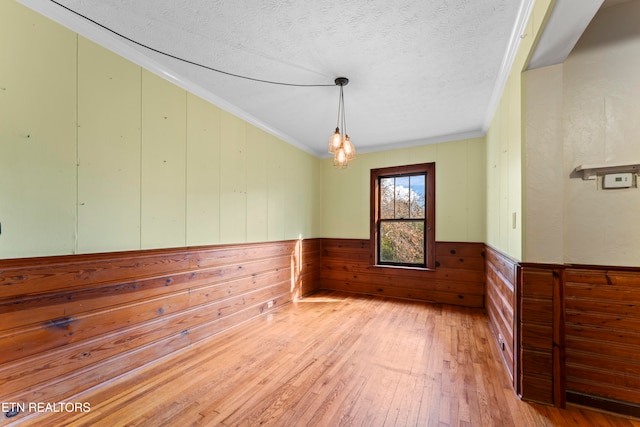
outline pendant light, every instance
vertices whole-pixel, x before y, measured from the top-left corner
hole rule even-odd
[[[346,131],[346,120],[344,104],[344,96],[343,87],[348,84],[349,80],[344,77],[335,78],[335,84],[340,86],[339,102],[338,109],[338,118],[336,128],[330,139],[328,152],[334,155],[334,166],[340,168],[346,168],[349,161],[355,158],[355,150]]]

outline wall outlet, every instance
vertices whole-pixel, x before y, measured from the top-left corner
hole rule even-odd
[[[498,343],[501,350],[504,351],[505,349],[505,344],[503,336],[500,334],[499,333],[498,339]]]
[[[267,308],[272,308],[274,305],[274,301],[272,300],[273,301],[268,301],[267,304]]]

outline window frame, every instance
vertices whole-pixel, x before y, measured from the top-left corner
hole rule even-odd
[[[435,162],[371,169],[370,178],[370,263],[375,266],[395,268],[411,268],[432,270],[436,268],[435,259]],[[380,212],[380,178],[398,177],[425,173],[425,201],[426,205],[424,235],[424,248],[425,254],[423,265],[379,262]]]

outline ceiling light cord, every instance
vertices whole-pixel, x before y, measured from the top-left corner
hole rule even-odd
[[[229,72],[198,63],[160,50],[139,42],[116,31],[68,7],[54,0],[49,1],[81,18],[88,21],[109,32],[129,42],[159,54],[176,60],[202,68],[215,72],[234,77],[262,83],[285,86],[304,87],[325,87],[334,86],[337,84],[301,84],[273,81],[255,78]]]
[[[338,103],[338,114],[337,118],[336,127],[337,128],[339,129],[341,121],[343,118],[343,107],[344,103],[343,96],[343,87],[344,86],[340,85],[340,91]]]
[[[347,133],[346,118],[346,114],[343,89],[343,84],[340,84],[340,95],[342,107],[342,117],[343,131],[344,135],[348,135]]]

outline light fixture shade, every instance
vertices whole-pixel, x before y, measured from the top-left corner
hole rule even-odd
[[[356,157],[355,156],[355,149],[353,145],[350,140],[349,136],[347,135],[346,134],[343,143],[343,147],[347,160],[351,160]]]
[[[346,168],[348,164],[347,154],[345,153],[344,148],[340,147],[336,152],[334,156],[334,166],[340,168]]]
[[[338,127],[336,127],[335,131],[332,135],[329,142],[329,147],[328,152],[332,154],[333,154],[340,148],[342,141],[340,131]]]

